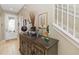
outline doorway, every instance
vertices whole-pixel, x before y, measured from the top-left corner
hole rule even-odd
[[[17,26],[18,27],[17,25],[18,21],[17,20],[17,16],[13,14],[5,14],[5,38],[6,40],[13,39],[17,38],[18,34]]]

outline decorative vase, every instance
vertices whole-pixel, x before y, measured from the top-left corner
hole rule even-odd
[[[21,30],[24,32],[27,31],[27,27],[26,26],[22,26]]]
[[[32,11],[30,14],[30,18],[32,23],[32,27],[34,27],[35,19],[35,15]]]
[[[22,25],[21,29],[23,32],[27,31],[27,25],[26,27],[27,22],[26,24],[26,19],[24,19],[23,22],[23,27]]]
[[[44,39],[47,44],[49,42],[49,38],[45,37]]]
[[[31,27],[31,31],[30,32],[31,36],[36,36],[37,35],[36,31],[36,27],[34,26],[35,27]]]

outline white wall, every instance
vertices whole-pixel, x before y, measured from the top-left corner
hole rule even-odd
[[[0,18],[0,41],[2,39],[1,36],[2,32],[1,34],[1,15]]]
[[[4,14],[1,8],[0,9],[0,40],[3,40],[4,38]]]
[[[30,12],[34,12],[35,13],[35,24],[37,26],[38,25],[38,17],[39,17],[39,14],[42,14],[42,13],[47,12],[48,13],[48,20],[51,20],[52,21],[52,5],[51,4],[48,4],[48,5],[47,4],[29,4],[29,5],[26,5],[26,7],[28,11],[30,13]],[[50,22],[48,21],[48,23]],[[28,14],[28,15],[30,15]],[[28,16],[29,17],[29,16]]]
[[[68,40],[68,39],[64,37],[59,33],[57,31],[53,30],[53,37],[59,40],[58,49],[58,54],[61,55],[77,55],[78,54],[79,56],[79,48],[78,48],[73,44],[69,41]],[[64,35],[64,34],[63,33],[63,35]]]

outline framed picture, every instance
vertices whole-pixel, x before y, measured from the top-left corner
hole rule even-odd
[[[47,26],[48,14],[49,13],[45,12],[38,15],[38,27],[41,28],[46,28]]]

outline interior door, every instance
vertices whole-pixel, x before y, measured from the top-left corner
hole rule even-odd
[[[6,14],[5,17],[5,38],[6,40],[10,39],[14,39],[17,38],[17,32],[18,34],[17,27],[18,27],[17,22],[18,24],[17,20],[17,16],[15,15],[10,14]]]

